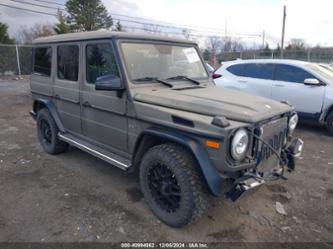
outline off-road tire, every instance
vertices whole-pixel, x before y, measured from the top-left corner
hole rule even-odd
[[[64,152],[68,149],[68,144],[60,140],[57,135],[59,131],[59,130],[54,120],[47,109],[45,108],[44,108],[37,112],[37,132],[39,141],[45,151],[50,154],[58,154]],[[46,133],[48,134],[48,138],[46,140],[44,132],[45,130],[45,126],[48,126],[48,130]]]
[[[197,163],[191,154],[182,147],[175,144],[168,143],[152,147],[143,157],[140,167],[140,183],[143,194],[148,205],[156,216],[162,221],[168,225],[174,227],[181,227],[190,223],[198,221],[205,211],[209,206],[209,198],[206,184],[199,170]],[[164,210],[158,202],[154,198],[153,191],[149,185],[151,170],[158,165],[164,165],[170,170],[177,181],[180,191],[180,197],[179,206],[175,211],[171,212]]]
[[[331,135],[333,136],[333,111],[331,111],[328,116],[326,120],[327,131],[328,130],[330,134]]]

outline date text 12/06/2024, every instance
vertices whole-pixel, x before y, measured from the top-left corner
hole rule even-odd
[[[126,242],[124,242],[120,244],[121,249],[122,248],[208,248],[208,244],[207,243],[195,242],[189,242],[185,243],[181,242],[164,242],[156,243],[150,242],[152,243],[146,242],[134,242],[130,243]]]

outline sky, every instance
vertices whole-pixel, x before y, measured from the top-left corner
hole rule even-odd
[[[265,40],[273,47],[280,43],[282,27],[282,16],[283,6],[287,5],[286,33],[285,37],[287,42],[291,39],[296,38],[304,39],[308,45],[333,46],[333,0],[327,0],[228,0],[116,0],[101,0],[110,12],[124,15],[142,17],[184,25],[206,27],[205,32],[210,29],[219,29],[218,34],[232,36],[245,41],[262,44],[262,32],[265,31]],[[10,9],[0,5],[0,21],[5,22],[9,25],[11,35],[16,35],[21,26],[31,26],[37,23],[56,23],[56,18],[49,16],[18,10]],[[0,3],[43,11],[55,14],[56,10],[46,9],[26,5],[8,0],[1,0]],[[22,1],[40,4],[40,2],[33,0],[19,0]],[[65,3],[66,0],[47,0],[52,2]],[[255,34],[255,36],[249,38],[248,34]]]

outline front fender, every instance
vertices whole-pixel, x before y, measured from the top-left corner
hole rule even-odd
[[[146,135],[148,135],[160,138],[164,140],[170,141],[184,146],[191,151],[193,155],[197,161],[208,187],[212,195],[216,196],[220,196],[222,193],[222,183],[223,179],[217,170],[213,165],[210,160],[209,156],[206,150],[196,139],[180,133],[176,131],[172,131],[165,129],[158,128],[152,127],[154,128],[149,128],[143,131],[140,135],[138,139],[135,148],[135,152],[140,144],[141,139]]]

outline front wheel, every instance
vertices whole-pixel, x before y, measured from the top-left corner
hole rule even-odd
[[[332,136],[333,136],[333,111],[331,111],[326,120],[327,129]]]
[[[207,193],[202,177],[198,169],[197,164],[190,153],[179,146],[174,144],[163,144],[152,147],[144,156],[140,168],[140,179],[141,189],[148,205],[156,216],[166,224],[173,227],[181,227],[185,225],[198,220],[204,212],[208,206]]]

